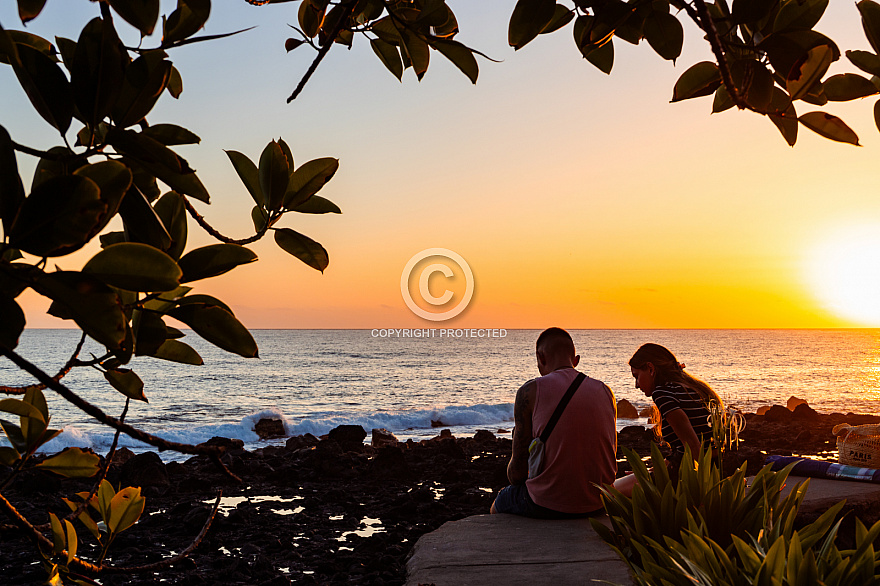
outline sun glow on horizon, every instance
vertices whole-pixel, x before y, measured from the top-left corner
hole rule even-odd
[[[864,326],[880,326],[880,222],[871,222],[841,227],[829,233],[812,247],[806,258],[805,275],[813,293],[827,310],[840,317]]]

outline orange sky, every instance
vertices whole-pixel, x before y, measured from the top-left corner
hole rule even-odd
[[[364,45],[333,52],[295,104],[284,101],[312,56],[304,50],[285,56],[283,46],[296,4],[257,8],[240,3],[215,7],[208,34],[258,23],[259,30],[230,39],[178,49],[172,56],[184,77],[185,91],[179,102],[164,97],[150,119],[185,125],[203,138],[201,146],[180,148],[213,195],[213,205],[197,207],[223,231],[240,237],[250,233],[250,199],[221,150],[241,150],[256,160],[266,142],[281,135],[292,147],[297,164],[321,156],[338,156],[341,170],[320,194],[339,204],[344,215],[287,217],[286,224],[321,242],[330,252],[330,267],[321,275],[278,249],[270,239],[252,246],[261,261],[199,284],[197,291],[223,298],[250,328],[487,327],[664,328],[840,327],[878,325],[836,315],[824,307],[803,276],[810,249],[821,235],[856,221],[880,223],[876,163],[880,140],[871,116],[872,100],[832,108],[861,134],[863,149],[824,140],[802,127],[798,146],[790,149],[767,119],[733,111],[710,116],[711,98],[668,104],[675,80],[687,66],[709,56],[692,26],[686,29],[686,49],[676,68],[645,47],[618,44],[614,73],[606,77],[580,58],[567,31],[543,37],[516,54],[506,46],[506,23],[513,1],[481,0],[478,4],[451,1],[462,28],[461,40],[504,62],[483,62],[476,86],[438,57],[420,84],[408,72],[400,85]],[[474,272],[475,293],[466,311],[441,324],[416,317],[405,305],[400,290],[401,272],[410,256],[436,246],[462,254]],[[1,122],[17,141],[45,149],[56,143],[6,68],[0,71]],[[835,2],[818,28],[839,41],[842,49],[867,49],[854,4]],[[67,26],[70,37],[91,14],[91,3],[71,8],[53,3],[27,30],[45,36]],[[47,303],[28,293],[22,298],[31,327],[58,327],[64,324],[44,314]],[[65,269],[76,269],[96,251],[94,247],[54,262]],[[430,282],[437,296],[449,287],[461,298],[462,279],[447,283],[438,274]],[[6,28],[19,28],[11,2],[0,9],[0,21]],[[210,243],[191,223],[190,247]],[[18,157],[28,185],[34,162]]]

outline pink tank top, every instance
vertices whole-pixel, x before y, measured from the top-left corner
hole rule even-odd
[[[617,470],[616,453],[616,405],[613,393],[603,382],[587,377],[573,396],[552,432],[545,447],[543,468],[539,475],[526,481],[527,490],[535,504],[557,511],[567,513],[585,513],[602,508],[598,486],[614,482]],[[537,387],[535,404],[532,417],[532,437],[539,436],[577,373],[573,367],[554,371],[535,380]]]

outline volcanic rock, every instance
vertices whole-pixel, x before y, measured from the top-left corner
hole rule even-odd
[[[328,439],[336,442],[346,451],[358,451],[362,449],[364,440],[366,436],[366,431],[360,425],[341,425],[331,429],[328,435]]]
[[[620,419],[636,419],[640,416],[638,411],[627,399],[620,399],[617,403],[617,417]]]
[[[265,418],[261,418],[255,425],[254,430],[261,440],[282,437],[286,435],[283,422],[279,419]]]
[[[384,428],[374,428],[372,430],[371,447],[378,448],[389,445],[396,445],[398,442],[398,438],[391,432]]]
[[[792,412],[786,408],[778,405],[773,405],[764,413],[764,417],[767,421],[782,422],[788,421],[792,417]]]
[[[770,408],[770,406],[765,405],[759,407],[756,412],[756,415],[765,415],[766,413]]]
[[[646,407],[639,411],[639,415],[640,417],[649,418],[653,415],[654,411],[654,406],[648,406],[650,407]]]
[[[483,442],[492,441],[496,439],[495,435],[490,432],[491,431],[485,430],[477,430],[473,438],[478,442],[482,443]]]
[[[786,406],[790,411],[794,411],[798,405],[807,404],[806,400],[799,398],[795,396],[791,396],[787,401]]]
[[[160,457],[154,452],[145,452],[145,453],[133,456],[122,467],[120,471],[120,479],[123,486],[146,487],[150,486],[161,487],[169,486],[170,482],[165,466]]]
[[[292,437],[286,441],[285,447],[290,450],[294,450],[312,447],[318,444],[320,440],[310,433],[305,433],[307,434]]]
[[[796,418],[815,420],[820,415],[805,402],[798,404],[793,410],[792,416]]]

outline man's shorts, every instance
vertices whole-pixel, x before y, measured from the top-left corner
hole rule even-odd
[[[505,513],[541,519],[569,519],[590,517],[603,513],[602,509],[585,513],[563,513],[538,505],[532,501],[525,484],[509,485],[501,490],[495,500],[494,504],[496,512]]]

